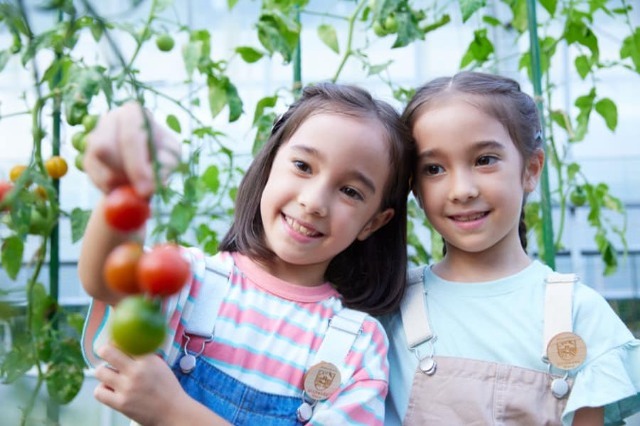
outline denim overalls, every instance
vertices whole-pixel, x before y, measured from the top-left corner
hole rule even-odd
[[[403,424],[412,426],[429,425],[561,425],[561,415],[565,407],[572,380],[567,373],[560,376],[551,374],[551,363],[548,372],[483,361],[450,357],[435,356],[437,342],[429,324],[426,302],[427,296],[423,281],[423,267],[409,271],[409,287],[401,308],[403,325],[409,347],[420,360],[413,381],[407,412]],[[553,337],[572,330],[572,318],[571,313],[573,284],[576,280],[575,275],[554,274],[548,277],[545,291],[544,344],[543,358],[546,362],[547,347]]]

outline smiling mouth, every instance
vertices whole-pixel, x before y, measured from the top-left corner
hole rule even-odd
[[[307,227],[301,224],[292,218],[284,214],[283,216],[286,222],[290,227],[290,228],[299,233],[305,236],[310,237],[319,237],[323,235],[323,234],[317,231]]]
[[[457,215],[451,216],[452,219],[459,222],[470,222],[482,219],[488,215],[488,212],[480,212],[475,214],[467,215]]]

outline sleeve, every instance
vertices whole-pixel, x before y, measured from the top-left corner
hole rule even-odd
[[[203,253],[197,249],[185,248],[183,254],[187,256],[191,264],[192,272],[191,278],[177,294],[167,298],[163,302],[162,307],[167,323],[167,334],[163,344],[157,352],[170,364],[174,361],[180,351],[179,343],[175,342],[176,333],[184,319],[184,315],[190,312],[193,296],[198,290],[203,278],[205,270],[205,262]],[[109,341],[111,315],[113,307],[102,301],[92,298],[85,321],[81,341],[82,351],[85,361],[90,368],[94,368],[103,362],[97,354],[95,350]]]
[[[567,405],[562,417],[564,424],[571,424],[575,411],[583,407],[605,407],[605,425],[624,425],[624,419],[640,411],[640,340],[635,338],[609,305],[606,300],[592,289],[581,287],[576,293],[574,318],[576,333],[584,339],[587,347],[587,357],[584,364],[578,369]]]
[[[347,358],[347,362],[353,372],[350,378],[341,389],[325,401],[319,402],[308,425],[351,425],[374,426],[383,424],[385,408],[385,399],[388,392],[388,379],[389,369],[387,357],[388,349],[387,335],[379,322],[371,317],[367,317],[362,330]]]

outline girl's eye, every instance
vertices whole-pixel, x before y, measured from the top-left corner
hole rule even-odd
[[[304,173],[309,173],[311,170],[311,168],[306,162],[298,160],[294,160],[293,163],[294,167],[298,170]]]
[[[433,164],[428,164],[423,167],[423,174],[429,176],[433,176],[444,172],[444,168],[441,166]]]
[[[360,192],[354,188],[350,187],[344,187],[343,189],[342,187],[342,192],[350,198],[361,201],[365,199],[364,198]]]
[[[479,157],[477,161],[477,165],[482,166],[488,166],[494,164],[497,160],[498,159],[494,156],[489,155],[486,155]]]

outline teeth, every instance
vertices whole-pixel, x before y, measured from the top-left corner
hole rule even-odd
[[[477,220],[483,217],[484,215],[484,213],[480,213],[470,216],[455,216],[456,220],[464,222],[467,222]]]
[[[292,229],[306,236],[310,236],[311,237],[319,235],[320,234],[302,225],[295,221],[291,218],[287,216],[286,217],[286,221]]]

